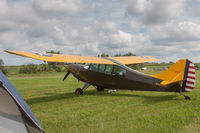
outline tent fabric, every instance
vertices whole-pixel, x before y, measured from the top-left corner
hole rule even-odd
[[[0,87],[0,131],[6,133],[14,132],[17,133],[26,133],[28,132],[23,120],[21,113],[18,107],[15,102],[11,97],[6,91],[4,88]]]
[[[42,127],[37,119],[33,113],[30,108],[22,97],[16,89],[2,72],[0,69],[0,81],[3,83],[1,84],[0,85],[0,89],[1,89],[0,93],[1,99],[2,97],[5,101],[7,97],[7,100],[8,104],[5,104],[6,102],[4,104],[0,104],[0,106],[2,105],[3,107],[0,107],[2,110],[3,108],[6,109],[8,113],[9,111],[13,112],[13,111],[15,112],[14,116],[12,116],[13,114],[11,113],[9,115],[1,112],[1,109],[0,112],[0,120],[1,122],[1,117],[13,119],[12,118],[12,117],[18,118],[14,120],[16,121],[17,120],[19,125],[19,123],[24,123],[28,132],[31,133],[45,133],[44,129]],[[24,120],[20,119],[20,115],[22,119]],[[4,103],[2,102],[0,101],[0,103]],[[17,108],[19,109],[17,112]],[[21,131],[22,133],[24,132],[22,131]],[[14,104],[15,102],[15,106]],[[12,111],[10,110],[12,109]],[[5,110],[4,112],[6,112]],[[21,112],[21,116],[20,114]],[[1,131],[1,127],[0,129]],[[11,98],[8,98],[9,97]],[[2,119],[3,121],[3,118]]]

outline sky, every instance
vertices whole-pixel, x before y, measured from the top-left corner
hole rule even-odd
[[[200,0],[0,0],[0,58],[4,60],[5,65],[17,65],[33,63],[42,63],[42,61],[38,61],[31,59],[8,54],[3,51],[6,50],[15,50],[46,53],[45,52],[50,50],[59,51],[64,54],[88,56],[95,56],[99,54],[106,53],[112,56],[116,54],[131,52],[139,56],[152,56],[158,58],[160,62],[176,61],[183,58],[187,58],[195,62],[200,62],[199,58],[200,56]]]

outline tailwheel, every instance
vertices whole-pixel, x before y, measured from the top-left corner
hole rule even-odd
[[[99,86],[97,86],[96,90],[99,91],[104,91],[104,88]]]
[[[190,100],[190,97],[185,95],[186,96],[184,96],[186,100]]]
[[[180,94],[180,95],[184,96],[185,100],[190,100],[190,97],[181,93]]]
[[[82,95],[83,94],[83,90],[81,88],[77,88],[75,91],[75,94],[78,95]]]

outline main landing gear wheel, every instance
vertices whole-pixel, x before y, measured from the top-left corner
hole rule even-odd
[[[95,89],[98,91],[104,91],[104,88],[99,86]]]
[[[82,95],[83,94],[83,90],[81,88],[77,88],[75,91],[75,94],[78,95]]]

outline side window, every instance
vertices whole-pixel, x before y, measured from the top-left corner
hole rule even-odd
[[[105,64],[100,64],[99,67],[99,72],[105,73],[104,72],[105,68]]]
[[[122,68],[118,66],[114,66],[113,70],[112,75],[117,76],[124,77],[126,73],[126,72],[127,71]]]
[[[85,69],[89,69],[89,64],[85,64],[84,67]]]
[[[93,71],[98,71],[98,64],[91,64],[89,69]]]
[[[106,65],[105,74],[111,74],[112,73],[113,65]]]

